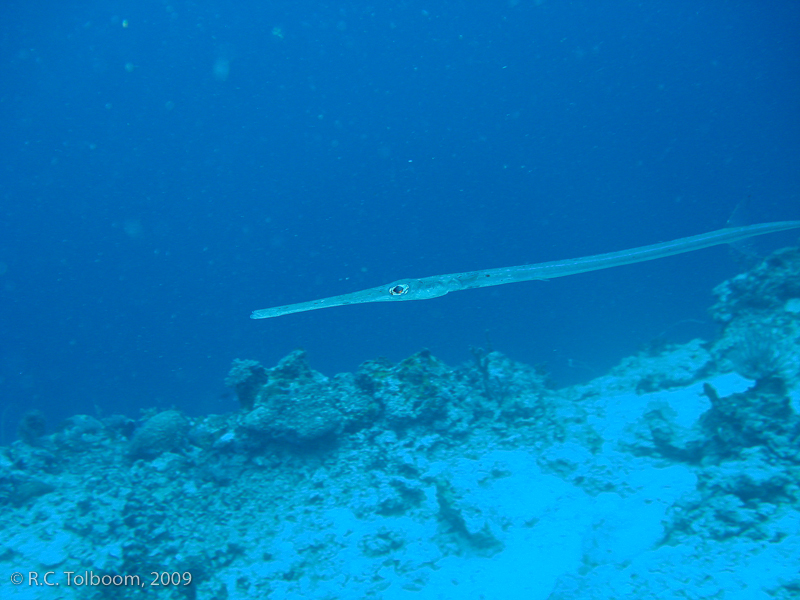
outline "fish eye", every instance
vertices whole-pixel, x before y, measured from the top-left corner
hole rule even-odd
[[[409,288],[408,284],[397,284],[399,285],[392,286],[389,290],[390,295],[395,296],[399,296],[404,294],[408,292]]]

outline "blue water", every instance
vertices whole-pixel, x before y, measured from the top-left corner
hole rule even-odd
[[[247,319],[253,309],[344,293],[408,277],[545,261],[621,249],[722,228],[736,205],[749,198],[750,222],[798,218],[800,171],[800,6],[793,2],[417,2],[380,3],[260,2],[123,2],[5,2],[0,12],[0,395],[3,415],[0,442],[11,442],[20,413],[38,407],[53,429],[61,418],[76,413],[137,415],[139,408],[175,406],[193,415],[235,410],[238,404],[222,384],[232,358],[252,358],[270,366],[297,346],[307,349],[312,367],[327,374],[354,370],[361,361],[383,355],[397,361],[424,347],[453,365],[469,358],[469,346],[491,346],[524,363],[547,363],[556,380],[564,385],[596,376],[658,335],[678,341],[715,335],[706,313],[712,287],[742,267],[725,248],[558,280],[469,291],[426,302],[346,307],[259,321]],[[795,242],[798,235],[786,232],[756,241],[762,252]]]

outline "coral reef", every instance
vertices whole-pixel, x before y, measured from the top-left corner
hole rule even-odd
[[[164,452],[171,452],[179,449],[185,444],[185,438],[189,428],[189,423],[181,413],[175,410],[170,410],[156,414],[148,419],[141,427],[136,430],[129,444],[128,453],[130,457],[152,459]]]
[[[235,359],[224,384],[235,389],[241,408],[252,409],[258,390],[268,381],[268,376],[265,368],[256,361]]]
[[[724,368],[732,368],[747,378],[758,380],[776,376],[795,382],[800,376],[800,273],[800,249],[788,248],[773,253],[752,270],[720,284],[714,290],[717,301],[710,310],[712,317],[723,326],[722,335],[713,343],[712,353]]]
[[[774,252],[753,269],[720,284],[713,291],[718,300],[710,309],[711,316],[720,323],[728,323],[737,318],[754,313],[761,313],[765,311],[778,311],[795,305],[792,301],[800,300],[800,248],[786,248]]]
[[[260,598],[486,598],[567,600],[796,597],[800,586],[800,383],[797,376],[800,302],[797,292],[798,252],[781,251],[751,271],[719,286],[713,312],[723,327],[719,339],[656,348],[625,359],[608,374],[581,385],[553,390],[545,373],[491,351],[473,350],[473,361],[453,369],[424,350],[396,364],[383,360],[366,361],[355,373],[328,377],[311,369],[304,351],[294,351],[270,369],[252,360],[235,360],[226,383],[235,389],[241,406],[231,413],[188,418],[174,410],[155,413],[140,424],[120,414],[101,419],[77,414],[49,435],[33,420],[28,437],[0,450],[0,560],[8,572],[39,569],[59,573],[77,566],[101,574],[192,573],[192,586],[163,586],[158,593],[166,599],[245,600]],[[153,592],[145,587],[97,589],[60,586],[60,599],[143,598]],[[10,588],[10,598],[44,598],[49,590]]]
[[[330,379],[309,368],[304,350],[296,350],[283,359],[272,369],[263,371],[267,374],[266,382],[254,392],[254,407],[242,416],[241,425],[243,429],[258,438],[300,444],[321,440],[367,424],[377,411],[374,400],[360,390],[351,374],[342,374]]]

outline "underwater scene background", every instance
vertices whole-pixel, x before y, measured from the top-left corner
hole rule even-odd
[[[800,593],[799,426],[800,265],[796,230],[756,238],[751,242],[566,278],[473,290],[423,302],[364,304],[252,322],[250,310],[348,293],[402,278],[542,262],[630,248],[738,225],[800,218],[800,6],[791,2],[573,2],[510,0],[490,3],[150,2],[6,2],[0,10],[0,469],[2,598],[139,597],[152,589],[66,584],[63,572],[112,574],[193,573],[192,583],[157,591],[174,598],[647,598],[791,598]],[[60,588],[30,584],[28,572],[59,572]]]

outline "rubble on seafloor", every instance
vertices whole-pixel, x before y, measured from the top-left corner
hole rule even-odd
[[[356,372],[327,377],[312,370],[299,349],[269,369],[252,360],[235,360],[226,383],[236,391],[242,410],[229,414],[190,418],[174,410],[152,414],[140,422],[124,417],[73,416],[54,434],[44,435],[40,415],[30,414],[20,426],[20,440],[0,450],[0,560],[6,573],[49,572],[60,587],[2,584],[2,598],[136,598],[158,592],[160,598],[237,599],[363,598],[532,599],[800,598],[800,249],[787,249],[769,256],[761,265],[718,286],[712,315],[723,328],[715,342],[696,341],[626,358],[610,373],[583,385],[554,390],[544,373],[494,352],[475,351],[472,363],[452,369],[424,350],[395,365],[381,360],[365,362]],[[141,585],[116,585],[113,576],[139,575]]]

